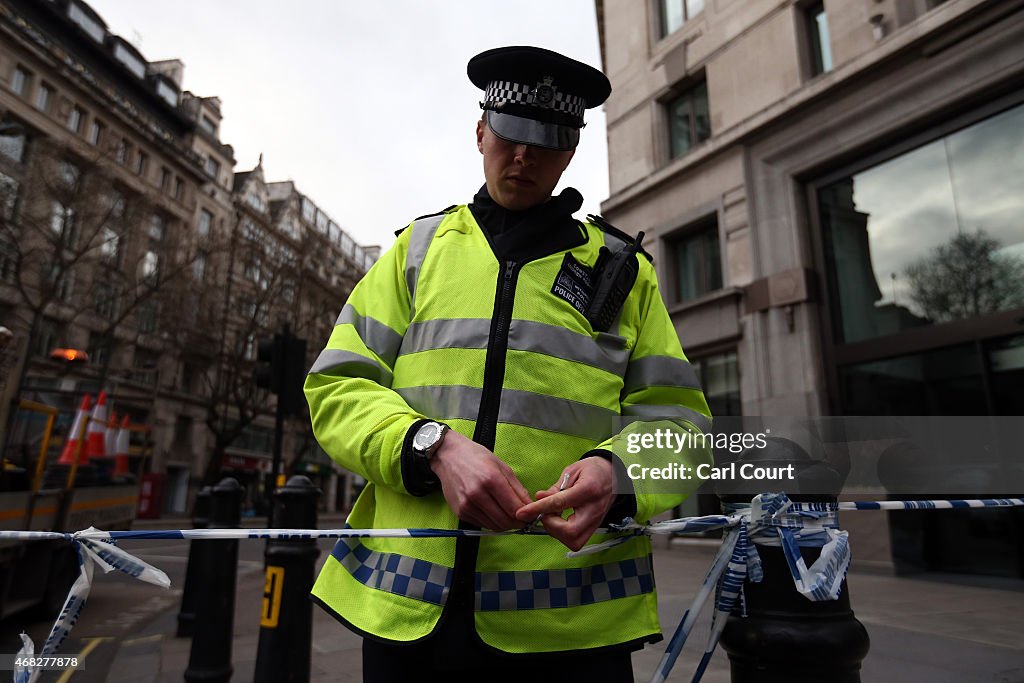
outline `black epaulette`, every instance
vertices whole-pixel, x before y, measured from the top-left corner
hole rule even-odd
[[[440,211],[419,216],[414,219],[410,223],[426,218],[443,214],[448,214],[459,205],[452,205]],[[394,232],[395,236],[399,236],[402,232],[408,228],[408,225],[399,229]]]
[[[587,219],[594,224],[598,226],[601,230],[618,238],[628,244],[634,243],[636,238],[628,234],[611,224],[600,215],[588,214]],[[641,247],[639,250],[649,262],[653,264],[653,256]]]

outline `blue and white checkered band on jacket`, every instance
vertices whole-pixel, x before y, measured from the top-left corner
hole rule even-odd
[[[578,96],[565,93],[549,83],[543,82],[531,85],[506,81],[491,81],[485,91],[483,106],[487,108],[500,103],[508,103],[532,106],[544,109],[549,109],[576,117],[582,120],[586,106],[585,100]]]

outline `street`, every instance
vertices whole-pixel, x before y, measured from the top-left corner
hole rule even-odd
[[[848,578],[853,609],[871,637],[871,649],[863,663],[862,681],[894,683],[1024,683],[1024,588],[1019,581],[948,575],[897,577],[853,571]],[[122,543],[124,548],[167,572],[173,584],[168,591],[119,575],[96,575],[89,602],[61,654],[83,654],[84,670],[46,673],[41,679],[47,683],[125,683],[180,682],[188,662],[191,640],[174,636],[188,548],[185,541],[137,541]],[[680,540],[654,551],[662,629],[668,639],[695,594],[715,551],[714,543]],[[246,683],[253,680],[263,586],[262,567],[263,541],[241,541],[232,652],[235,683]],[[323,611],[314,608],[311,681],[361,681],[360,640]],[[0,624],[1,653],[15,653],[20,643],[17,635],[23,627],[40,648],[53,621],[21,614]],[[706,609],[698,621],[669,681],[689,680],[706,642],[710,617]],[[667,644],[663,642],[633,656],[636,681],[649,680]],[[727,683],[730,679],[728,657],[719,647],[704,677],[705,683]],[[322,540],[320,565],[333,543]]]

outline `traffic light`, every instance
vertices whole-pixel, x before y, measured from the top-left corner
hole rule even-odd
[[[257,349],[257,363],[255,371],[256,385],[278,395],[278,404],[282,415],[296,415],[301,413],[306,403],[302,389],[307,369],[306,362],[306,340],[295,338],[287,330],[282,334],[277,334],[272,338],[260,340]]]

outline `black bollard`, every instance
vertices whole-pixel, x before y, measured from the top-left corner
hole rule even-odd
[[[208,548],[209,541],[201,540],[191,540],[190,545],[190,550],[180,609],[178,616],[177,637],[192,637],[196,607],[202,582],[200,568],[204,564],[201,556]],[[205,529],[209,526],[211,487],[204,485],[197,494],[194,506],[192,520],[194,529]]]
[[[719,641],[730,658],[732,683],[860,683],[860,664],[870,648],[867,630],[855,617],[851,608],[847,582],[844,577],[837,601],[814,602],[798,593],[782,548],[758,544],[757,549],[763,569],[763,580],[758,583],[746,581],[743,588],[747,616],[730,615]],[[766,449],[751,450],[739,457],[740,461],[779,466],[793,464],[797,481],[786,485],[786,492],[791,501],[835,503],[843,482],[841,476],[826,463],[813,459],[798,445],[786,439],[770,438]],[[752,495],[726,492],[719,486],[722,503],[749,503]],[[820,554],[820,548],[800,547],[806,566],[810,567]]]
[[[184,674],[187,682],[228,682],[233,672],[231,657],[236,578],[238,555],[238,540],[218,540],[206,541],[210,550],[201,554],[202,562],[198,571],[203,580],[197,601],[189,665]],[[210,528],[239,528],[243,488],[233,478],[225,478],[211,490]]]
[[[315,564],[320,552],[315,539],[298,538],[293,540],[267,540],[265,586],[254,683],[304,683],[309,681],[312,631],[312,602],[308,596],[314,581]],[[306,476],[298,475],[290,478],[287,483],[273,493],[272,527],[280,529],[315,529],[317,525],[317,502],[320,492]]]

